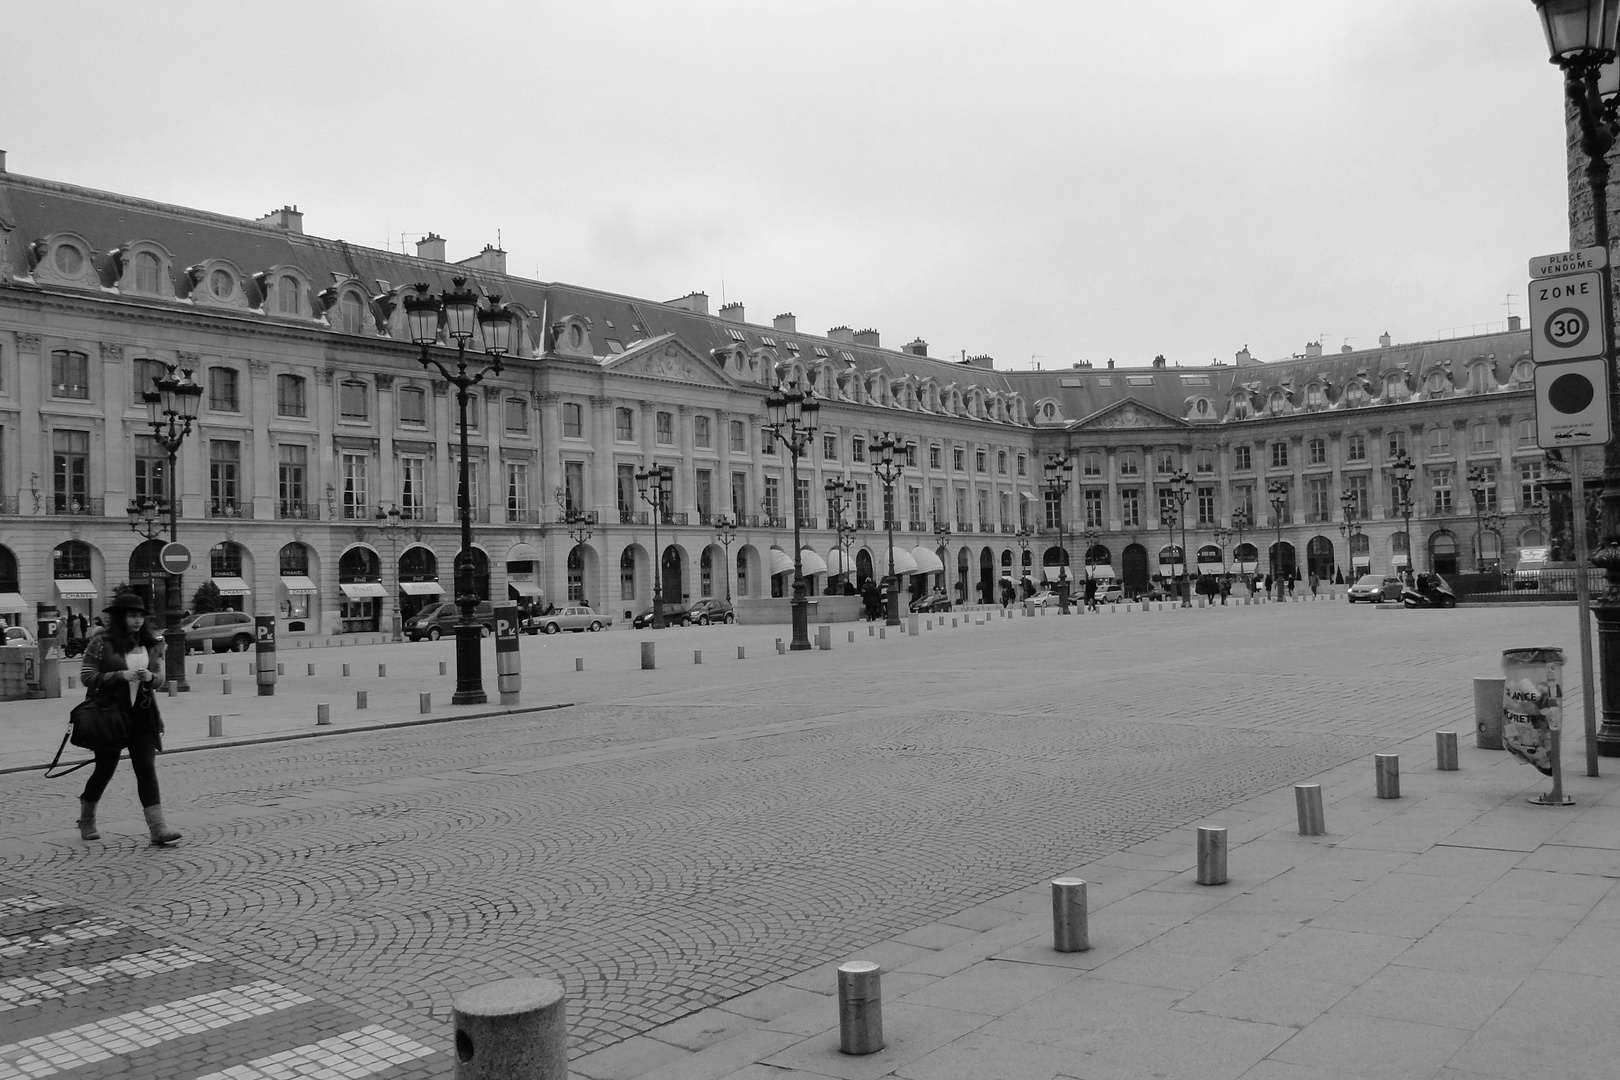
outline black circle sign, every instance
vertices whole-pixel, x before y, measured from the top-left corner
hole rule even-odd
[[[1587,408],[1595,398],[1595,389],[1591,381],[1584,375],[1571,372],[1557,377],[1551,384],[1547,392],[1547,401],[1557,412],[1567,415],[1578,414]]]
[[[1557,348],[1572,348],[1578,346],[1589,334],[1591,327],[1590,321],[1585,313],[1575,308],[1566,307],[1556,310],[1547,317],[1544,324],[1544,335],[1548,342]]]

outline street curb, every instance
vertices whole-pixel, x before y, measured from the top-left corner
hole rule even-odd
[[[500,709],[475,713],[411,719],[345,727],[334,727],[328,730],[315,730],[272,735],[245,737],[183,746],[164,750],[164,755],[250,745],[274,743],[321,737],[360,733],[372,731],[557,710],[576,706],[574,702],[562,702],[549,705]],[[0,775],[48,770],[49,764],[0,767]]]

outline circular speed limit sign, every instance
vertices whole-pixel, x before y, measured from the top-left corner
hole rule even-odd
[[[1556,347],[1564,349],[1574,348],[1584,341],[1591,329],[1591,324],[1586,314],[1580,310],[1572,307],[1565,307],[1555,311],[1546,318],[1543,328],[1544,337]]]

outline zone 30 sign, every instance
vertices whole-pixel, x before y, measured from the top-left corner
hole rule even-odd
[[[1601,275],[1595,271],[1531,281],[1530,286],[1531,356],[1537,363],[1557,359],[1572,359],[1602,356],[1606,347],[1602,309]]]

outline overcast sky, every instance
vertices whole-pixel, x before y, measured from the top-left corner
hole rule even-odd
[[[512,272],[663,300],[697,290],[745,304],[750,323],[792,310],[805,330],[876,327],[890,347],[924,337],[935,355],[990,353],[1002,367],[1065,366],[1078,360],[1203,364],[1247,345],[1262,360],[1302,351],[1307,341],[1371,348],[1384,330],[1403,342],[1484,330],[1525,309],[1526,259],[1567,247],[1561,84],[1529,0],[1271,0],[719,2],[323,3],[12,3],[6,4],[8,108],[0,128],[11,171],[252,218],[289,202],[304,210],[306,232],[379,247],[432,230],[447,238],[452,261],[501,238]]]

